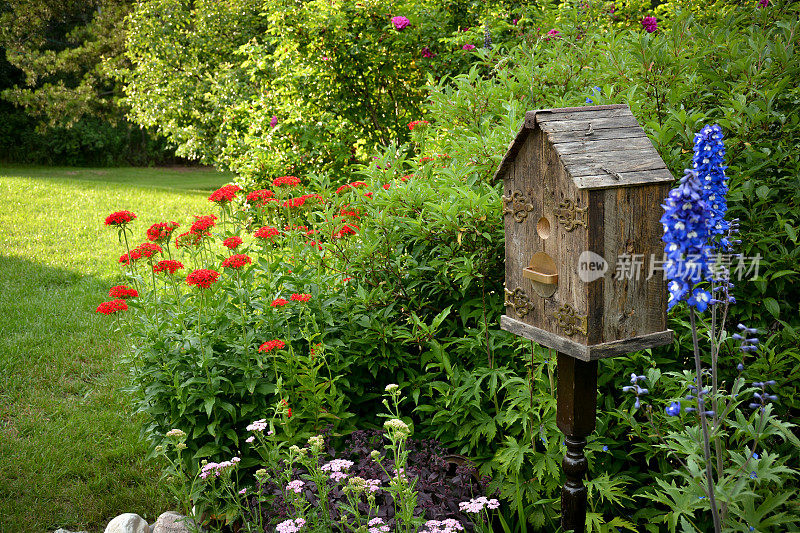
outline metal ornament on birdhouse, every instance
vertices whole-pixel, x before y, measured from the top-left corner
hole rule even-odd
[[[659,264],[663,250],[660,205],[674,182],[671,174],[626,105],[601,106],[530,111],[494,177],[504,181],[503,209],[506,241],[505,314],[501,319],[501,328],[585,362],[670,343],[673,334],[666,326],[666,292],[661,269],[642,269],[643,263]]]

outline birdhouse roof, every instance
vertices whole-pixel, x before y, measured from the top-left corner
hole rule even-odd
[[[495,175],[495,179],[502,179],[514,163],[517,154],[530,135],[538,128],[545,134],[549,143],[555,150],[566,171],[578,189],[599,189],[666,182],[670,182],[674,179],[642,128],[626,104],[594,106],[527,111],[522,128],[512,142]]]

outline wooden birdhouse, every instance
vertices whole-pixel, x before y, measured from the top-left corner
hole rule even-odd
[[[589,361],[670,343],[673,335],[666,327],[667,292],[661,270],[663,250],[660,206],[672,186],[673,177],[626,105],[601,106],[528,111],[523,125],[494,176],[504,182],[503,208],[506,241],[505,272],[506,315],[501,317],[501,328],[578,359]]]

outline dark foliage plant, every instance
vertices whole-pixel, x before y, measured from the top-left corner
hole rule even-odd
[[[405,446],[408,453],[406,471],[410,479],[415,481],[414,487],[417,492],[417,504],[415,515],[431,520],[443,520],[453,517],[469,528],[473,527],[470,517],[459,509],[459,503],[488,494],[488,478],[481,476],[467,458],[450,454],[440,443],[433,439],[408,439]],[[327,450],[330,457],[354,461],[350,474],[366,479],[379,479],[382,485],[388,485],[390,478],[371,457],[376,451],[383,456],[388,455],[383,430],[357,430],[341,438],[336,450],[330,443]],[[289,507],[284,498],[285,488],[272,481],[279,478],[278,472],[273,472],[270,480],[257,489],[272,502],[271,507],[263,509],[263,523],[270,523],[290,517]],[[395,524],[395,505],[391,495],[381,491],[376,497],[377,510],[373,515],[381,518],[392,528]],[[328,494],[328,508],[332,510],[332,520],[337,523],[343,516],[336,510],[349,502],[342,487],[337,487]],[[320,506],[318,492],[311,482],[304,489],[304,497],[314,507]],[[308,472],[301,468],[294,468],[292,479],[299,479]],[[359,505],[359,510],[365,517],[371,508],[363,500]],[[256,497],[251,497],[249,507],[252,513],[257,511]]]

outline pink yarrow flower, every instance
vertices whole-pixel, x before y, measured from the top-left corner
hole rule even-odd
[[[298,518],[293,520],[291,519],[284,521],[280,523],[276,526],[276,533],[295,533],[299,532],[306,522],[304,518]]]
[[[470,51],[475,49],[475,45],[470,44],[466,44],[462,46],[462,48],[463,50]]]
[[[397,31],[401,31],[405,28],[409,26],[410,21],[407,17],[403,16],[396,16],[391,18],[391,22]]]
[[[300,494],[305,483],[301,480],[293,480],[286,485],[286,489],[295,492],[296,494]]]

